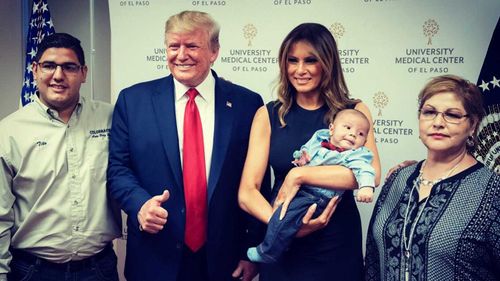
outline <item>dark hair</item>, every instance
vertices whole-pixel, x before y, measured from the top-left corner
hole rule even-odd
[[[473,129],[474,134],[473,137],[475,143],[477,140],[478,127],[485,114],[482,96],[476,85],[461,77],[454,75],[443,75],[432,78],[424,87],[419,94],[418,99],[419,113],[426,101],[435,95],[446,92],[451,92],[460,100],[465,110],[469,117],[469,121]]]
[[[345,109],[338,111],[334,118],[335,119],[330,120],[330,124],[334,122],[336,118],[339,118],[343,116],[341,115],[351,114],[351,116],[355,116],[363,120],[363,121],[368,127],[369,130],[370,128],[370,122],[369,120],[364,113],[356,109]]]
[[[38,46],[38,50],[34,61],[38,62],[42,56],[45,51],[50,48],[67,48],[73,50],[77,56],[78,60],[81,65],[85,65],[84,52],[78,39],[66,33],[54,33],[43,38],[41,42]]]
[[[286,126],[284,118],[290,109],[295,98],[295,90],[288,78],[287,72],[288,54],[293,45],[300,41],[306,42],[312,46],[314,54],[318,60],[321,66],[323,75],[319,86],[321,95],[328,107],[328,111],[325,117],[325,123],[333,119],[334,115],[340,110],[345,109],[347,105],[356,104],[359,100],[353,100],[349,98],[349,92],[345,82],[337,47],[335,40],[330,31],[323,25],[316,23],[303,23],[294,28],[285,38],[282,43],[279,52],[279,59],[280,75],[278,79],[278,99],[281,104],[278,111],[279,120],[282,126]]]

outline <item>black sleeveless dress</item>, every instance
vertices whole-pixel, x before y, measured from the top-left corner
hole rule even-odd
[[[317,281],[330,280],[362,280],[362,269],[363,265],[362,250],[362,233],[360,216],[354,200],[352,191],[346,191],[328,225],[324,228],[305,237],[294,239],[289,249],[278,263],[261,265],[260,281],[303,281],[312,280]],[[305,110],[295,103],[285,118],[287,126],[282,129],[278,117],[278,107],[273,106],[277,103],[271,102],[267,104],[271,127],[271,137],[269,162],[273,169],[275,177],[275,182],[272,194],[274,199],[288,171],[294,166],[291,164],[293,151],[298,149],[309,140],[316,130],[327,128],[328,124],[324,123],[324,116],[328,109],[326,105],[316,110]]]

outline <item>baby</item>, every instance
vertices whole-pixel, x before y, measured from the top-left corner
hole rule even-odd
[[[337,113],[334,121],[329,125],[329,129],[317,130],[309,141],[301,147],[300,151],[295,151],[293,155],[295,159],[292,163],[297,166],[340,165],[350,168],[353,172],[359,187],[357,194],[358,201],[367,202],[372,202],[375,181],[375,172],[371,164],[373,157],[372,153],[364,147],[370,127],[369,121],[363,113],[354,109],[346,109]],[[280,221],[281,206],[274,212],[268,224],[266,235],[263,242],[259,246],[248,249],[247,254],[250,260],[255,262],[270,263],[276,262],[289,245],[302,225],[302,219],[311,205],[317,203],[316,215],[322,212],[332,197],[342,195],[344,191],[311,186],[303,185],[288,207],[285,217]]]

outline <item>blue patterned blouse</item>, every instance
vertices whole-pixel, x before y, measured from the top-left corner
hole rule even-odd
[[[365,259],[365,276],[367,280],[500,280],[500,176],[492,172],[479,163],[461,172],[438,183],[434,186],[427,200],[418,202],[418,190],[414,187],[422,162],[398,170],[385,182],[373,211],[367,238],[367,251]],[[403,236],[403,229],[407,230]]]

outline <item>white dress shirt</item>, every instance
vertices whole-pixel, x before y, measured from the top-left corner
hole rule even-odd
[[[202,125],[206,169],[207,185],[210,172],[210,168],[213,146],[215,115],[215,79],[211,73],[209,74],[202,83],[195,87],[200,94],[196,96],[195,101],[199,111]],[[181,166],[182,168],[183,142],[183,136],[184,114],[186,105],[189,98],[186,93],[189,88],[182,84],[174,78],[175,94],[175,102],[176,120],[180,154],[181,160]]]

